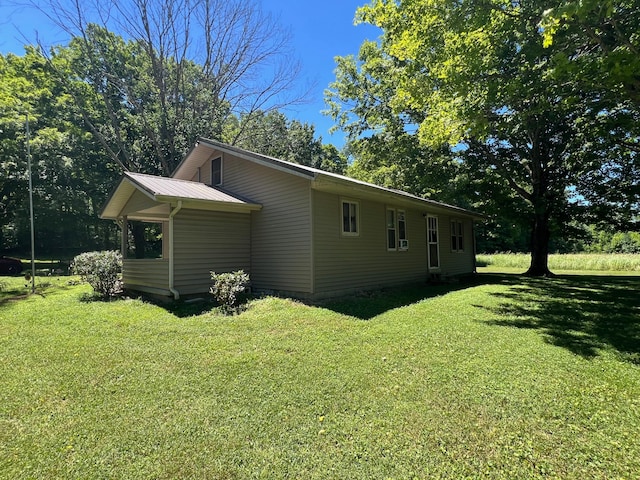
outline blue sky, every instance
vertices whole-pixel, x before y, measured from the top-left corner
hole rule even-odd
[[[360,45],[365,39],[374,40],[379,36],[379,30],[369,25],[354,26],[353,19],[357,7],[366,4],[368,0],[326,0],[322,2],[310,2],[302,0],[261,0],[263,9],[279,18],[283,27],[291,29],[292,45],[295,53],[302,65],[301,88],[309,84],[313,86],[308,98],[308,103],[293,107],[285,112],[289,118],[316,125],[316,134],[322,137],[324,142],[342,146],[344,142],[344,135],[340,132],[330,136],[329,129],[333,124],[332,120],[319,112],[325,108],[322,93],[335,78],[334,71],[335,66],[334,57],[357,54]],[[18,10],[7,6],[0,0],[0,39],[0,52],[5,54],[10,52],[20,55],[24,53],[25,36],[31,40],[36,38],[36,34],[46,44],[65,43],[65,36],[57,31],[50,30],[41,15],[29,10]]]

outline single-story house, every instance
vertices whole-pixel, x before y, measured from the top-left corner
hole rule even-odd
[[[112,219],[122,223],[123,282],[126,289],[173,297],[206,293],[211,285],[211,270],[220,273],[241,269],[250,274],[253,291],[282,294],[309,300],[359,291],[475,272],[474,221],[483,217],[471,211],[309,167],[258,154],[201,137],[170,178],[126,172],[99,215],[104,219]],[[132,220],[162,223],[162,258],[143,259],[126,258],[127,222]]]

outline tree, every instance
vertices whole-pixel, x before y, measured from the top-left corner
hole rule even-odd
[[[234,139],[237,146],[266,155],[331,172],[341,174],[345,172],[347,165],[346,157],[342,154],[332,145],[323,145],[321,138],[316,139],[314,126],[306,123],[302,123],[296,120],[289,121],[283,113],[276,111],[258,112],[243,116],[235,123],[233,128],[229,128],[226,135]]]
[[[37,251],[43,254],[55,253],[66,257],[84,249],[109,246],[115,236],[115,228],[98,220],[97,212],[117,174],[110,164],[100,154],[93,138],[84,131],[73,102],[64,93],[63,85],[50,70],[46,62],[33,48],[29,48],[23,58],[15,55],[0,56],[0,170],[0,217],[2,226],[1,243],[3,249],[26,250],[30,235],[25,120],[28,114],[30,129],[30,146],[33,162],[34,211],[36,222],[35,238]]]
[[[263,14],[255,1],[233,0],[144,0],[116,1],[45,0],[31,3],[71,36],[70,52],[55,48],[49,57],[62,78],[73,72],[77,81],[70,87],[78,89],[90,87],[96,94],[92,102],[84,103],[86,96],[70,90],[82,112],[84,120],[110,157],[124,169],[170,175],[197,136],[221,137],[224,124],[232,115],[249,115],[258,110],[274,110],[299,100],[292,90],[299,67],[289,56],[288,36],[270,16]],[[64,57],[69,61],[62,68]]]
[[[604,159],[598,168],[579,179],[580,191],[590,206],[591,222],[613,225],[617,229],[637,228],[640,214],[640,162],[638,157],[640,153],[640,4],[636,1],[607,0],[603,1],[586,0],[579,2],[564,1],[546,11],[541,21],[545,44],[555,50],[553,75],[557,82],[572,81],[582,92],[587,92],[598,101],[593,109],[602,113],[591,120],[591,133],[582,140],[600,150],[600,157]]]
[[[590,93],[578,90],[572,82],[557,82],[553,76],[557,47],[545,46],[538,27],[549,2],[528,2],[424,0],[379,0],[359,9],[356,18],[382,28],[381,43],[366,42],[361,48],[359,62],[342,60],[338,64],[337,79],[330,94],[333,115],[343,126],[358,125],[374,129],[374,136],[386,131],[397,137],[399,131],[413,131],[421,144],[436,149],[445,144],[456,146],[458,156],[467,174],[474,179],[489,179],[524,200],[531,229],[531,264],[527,273],[531,275],[549,275],[548,258],[552,227],[564,224],[569,209],[579,206],[578,178],[599,168],[602,163],[601,152],[577,141],[589,133],[587,128],[602,110],[595,108],[597,98]]]

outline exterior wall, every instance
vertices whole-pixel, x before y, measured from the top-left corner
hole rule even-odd
[[[217,212],[183,209],[174,216],[174,287],[182,295],[208,292],[211,284],[211,270],[220,273],[242,269],[250,274],[250,215],[241,213]]]
[[[168,295],[170,294],[168,287],[169,269],[169,264],[168,259],[123,259],[123,278],[124,288],[152,293]]]
[[[317,191],[313,191],[314,227],[314,253],[315,287],[316,295],[330,295],[426,280],[426,234],[425,221],[420,211],[397,206]],[[405,251],[387,251],[386,211],[387,207],[403,209],[406,214],[409,249]],[[358,236],[341,236],[341,199],[359,202],[360,221],[360,232]]]
[[[440,262],[442,275],[447,276],[451,276],[467,274],[474,271],[474,241],[471,220],[453,216],[444,216],[439,216],[440,252]],[[463,222],[463,252],[452,252],[451,229],[451,220],[455,220]]]
[[[310,180],[225,154],[223,159],[222,188],[262,205],[262,210],[251,212],[251,277],[252,287],[257,290],[287,292],[296,296],[306,296],[312,292],[311,245]],[[208,167],[203,167],[203,173]]]
[[[452,217],[464,223],[464,252],[451,252],[451,216],[433,214],[427,210],[416,210],[399,206],[322,192],[313,191],[314,225],[314,263],[316,296],[336,295],[361,290],[421,281],[428,279],[425,212],[438,217],[440,268],[436,272],[444,276],[451,276],[472,273],[474,266],[471,220]],[[387,251],[386,208],[395,208],[406,212],[409,247],[407,251]],[[360,234],[356,236],[342,236],[341,231],[341,201],[343,200],[358,201],[360,213]]]

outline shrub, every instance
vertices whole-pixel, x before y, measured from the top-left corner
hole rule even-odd
[[[73,273],[80,275],[82,279],[91,285],[96,293],[104,297],[110,297],[116,293],[122,269],[122,256],[120,252],[116,251],[95,251],[81,254],[75,257],[71,265],[71,269]]]
[[[230,312],[234,309],[238,300],[238,295],[246,290],[250,283],[249,275],[242,270],[226,273],[219,273],[211,272],[211,277],[213,284],[209,290],[223,310]]]

